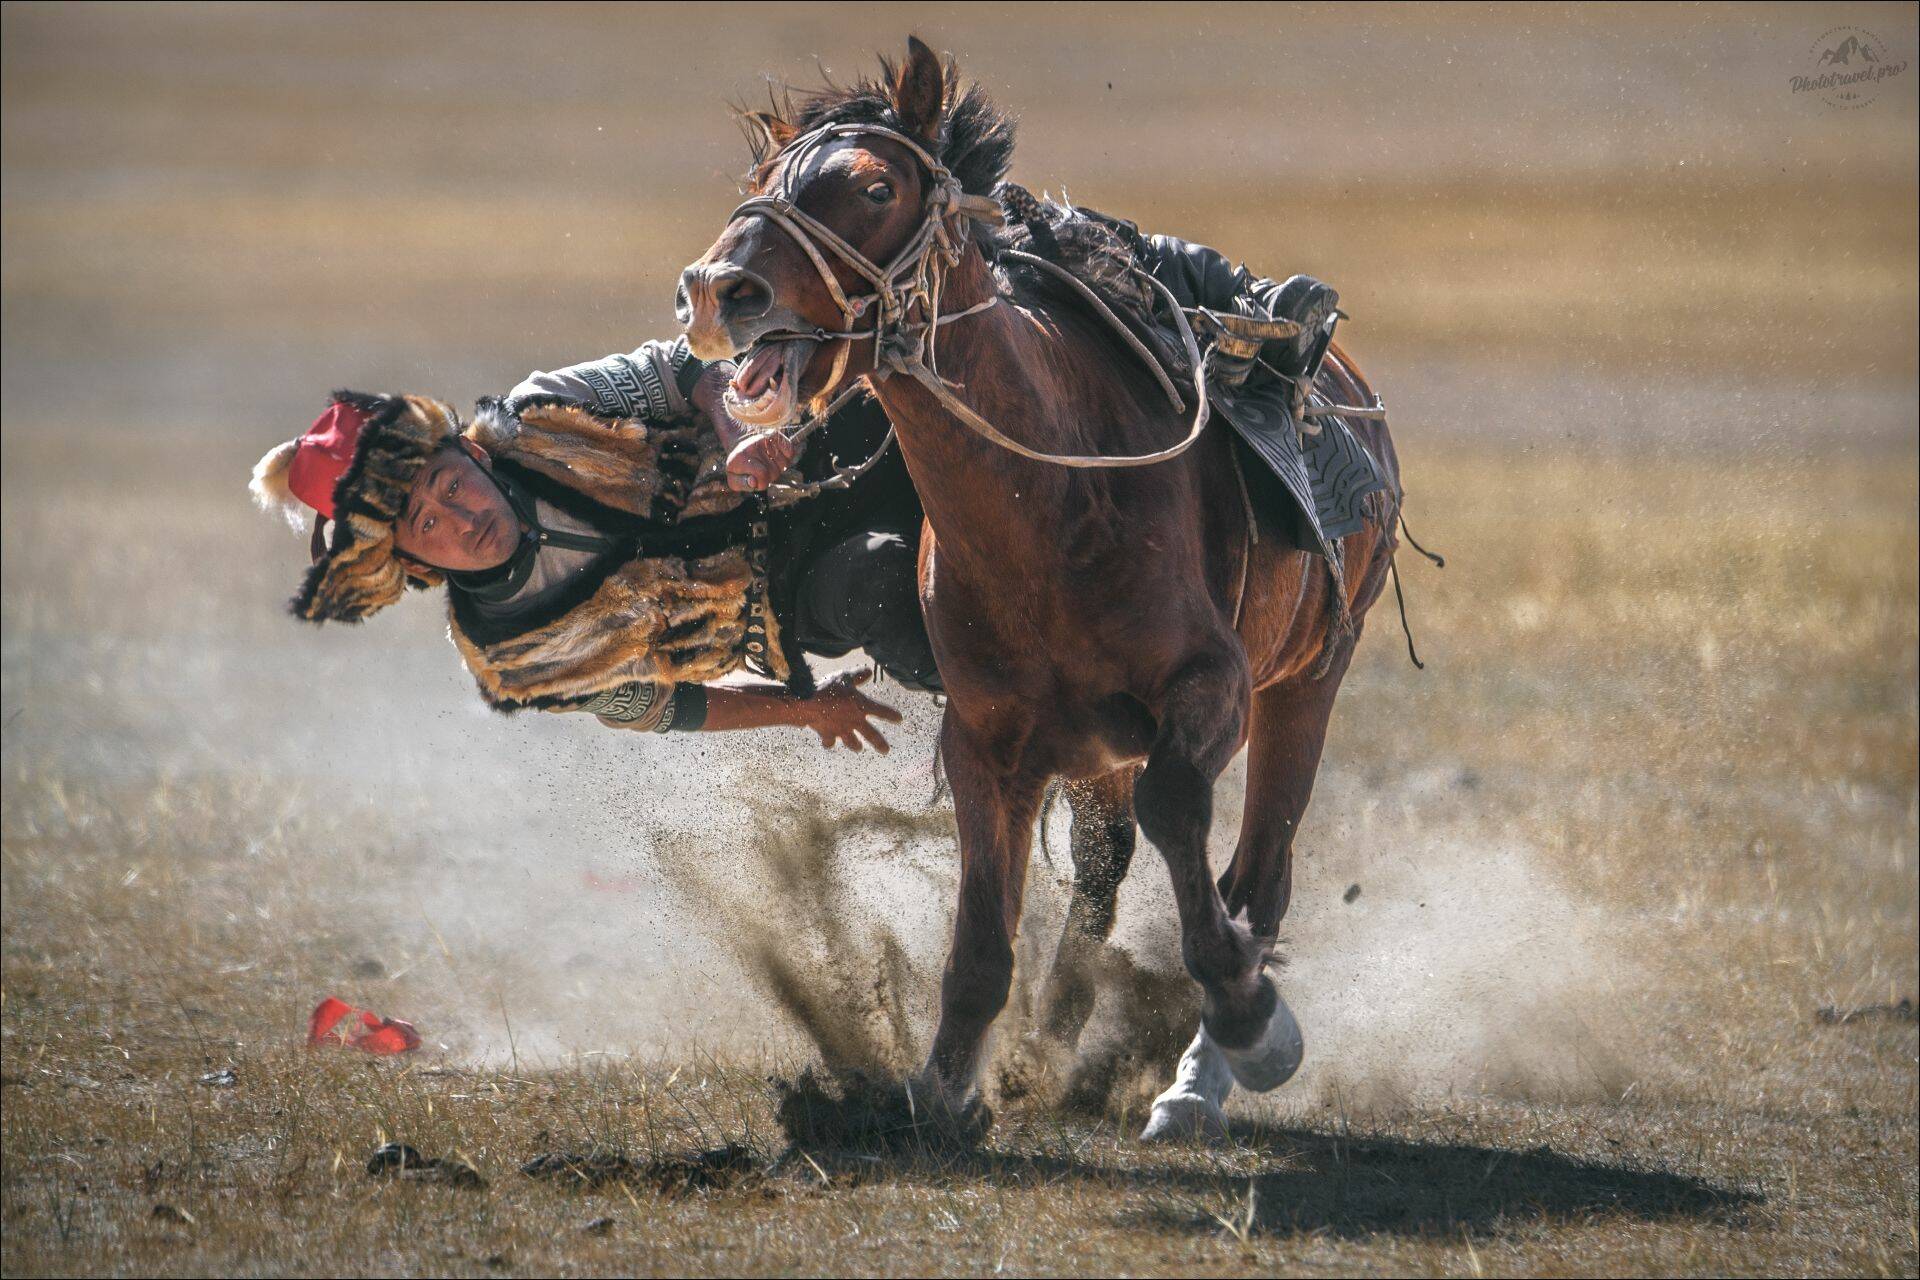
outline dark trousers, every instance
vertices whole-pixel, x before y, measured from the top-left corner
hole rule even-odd
[[[859,533],[833,544],[806,566],[798,580],[794,613],[794,638],[805,651],[827,657],[841,657],[856,647],[865,650],[895,682],[912,690],[939,691],[942,687],[925,628],[917,587],[917,536],[878,529]]]

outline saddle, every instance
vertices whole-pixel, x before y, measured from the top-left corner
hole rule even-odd
[[[1207,345],[1209,411],[1228,421],[1238,440],[1241,465],[1280,483],[1249,483],[1248,495],[1268,523],[1295,547],[1339,561],[1338,541],[1362,528],[1367,517],[1363,499],[1386,486],[1375,461],[1341,416],[1326,411],[1338,403],[1339,385],[1320,365],[1331,330],[1321,336],[1305,377],[1296,382],[1267,367],[1258,357],[1267,342],[1296,338],[1302,330],[1294,321],[1260,315],[1250,299],[1238,298],[1234,313],[1186,307],[1193,335]],[[1169,296],[1155,284],[1142,263],[1141,236],[1135,224],[1083,207],[1041,201],[1010,183],[998,193],[1013,217],[1004,243],[1019,257],[1039,258],[1066,271],[1095,293],[1160,367],[1163,382],[1192,395],[1193,372],[1179,318],[1169,314]],[[1237,382],[1216,375],[1229,368],[1243,375]]]

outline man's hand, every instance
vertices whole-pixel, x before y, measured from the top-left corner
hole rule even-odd
[[[778,429],[743,440],[730,451],[726,466],[728,487],[737,492],[762,492],[792,465],[797,452],[792,442]]]
[[[822,687],[812,699],[800,704],[805,723],[819,735],[823,748],[831,749],[839,744],[859,753],[867,744],[883,755],[890,751],[890,743],[870,720],[877,719],[896,724],[903,719],[900,712],[861,693],[858,687],[870,680],[870,672],[842,674]]]

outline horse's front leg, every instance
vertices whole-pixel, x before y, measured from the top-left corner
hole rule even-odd
[[[949,705],[942,729],[942,754],[955,805],[962,864],[952,944],[943,977],[940,1022],[922,1080],[942,1105],[957,1113],[971,1106],[987,1030],[1007,1002],[1014,965],[1014,940],[1020,914],[1033,824],[1045,779],[1022,771],[978,731],[966,727]]]

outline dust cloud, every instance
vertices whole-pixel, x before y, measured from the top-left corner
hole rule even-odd
[[[1308,1059],[1295,1086],[1303,1101],[1373,1107],[1431,1102],[1438,1097],[1487,1093],[1511,1098],[1616,1099],[1633,1078],[1627,1065],[1634,1034],[1620,996],[1633,988],[1635,966],[1607,912],[1577,898],[1519,844],[1503,845],[1464,835],[1409,835],[1356,858],[1353,874],[1365,890],[1350,906],[1333,893],[1303,901],[1287,923],[1292,945],[1281,985],[1308,1035]]]
[[[916,1020],[928,1007],[936,987],[924,966],[917,969],[902,938],[861,884],[876,874],[875,860],[917,872],[933,888],[951,882],[934,861],[938,844],[953,845],[952,813],[928,807],[912,812],[871,804],[836,814],[821,796],[790,792],[752,814],[745,864],[718,871],[698,859],[665,859],[662,870],[701,920],[710,940],[724,948],[770,1002],[799,1027],[831,1070],[880,1074],[904,1071],[916,1055]]]
[[[457,980],[426,988],[453,1052],[491,1061],[698,1048],[726,1054],[774,1053],[841,1072],[896,1078],[916,1067],[930,1042],[958,868],[950,804],[932,804],[930,746],[936,711],[914,700],[892,756],[847,763],[791,741],[737,742],[738,752],[689,760],[683,740],[614,741],[605,756],[645,759],[644,784],[623,801],[618,769],[603,761],[565,780],[595,803],[561,804],[511,840],[453,870],[442,855],[411,868],[425,917],[435,923],[424,959]],[[1275,975],[1306,1031],[1309,1056],[1298,1078],[1259,1107],[1387,1109],[1452,1096],[1611,1098],[1634,1080],[1632,922],[1567,883],[1519,833],[1504,841],[1466,812],[1471,793],[1444,769],[1381,790],[1331,765],[1305,828]],[[1080,1111],[1135,1110],[1163,1086],[1198,1017],[1197,990],[1181,970],[1171,897],[1161,861],[1144,840],[1123,893],[1115,941],[1099,963],[1099,998],[1076,1055],[1064,1058],[1033,1036],[1041,988],[1063,925],[1070,873],[1063,811],[1053,816],[1051,861],[1035,846],[1013,994],[997,1026],[987,1082],[995,1102],[1061,1105]],[[1213,851],[1221,866],[1236,839],[1244,764],[1221,780]],[[532,864],[564,877],[538,893],[501,893]]]

